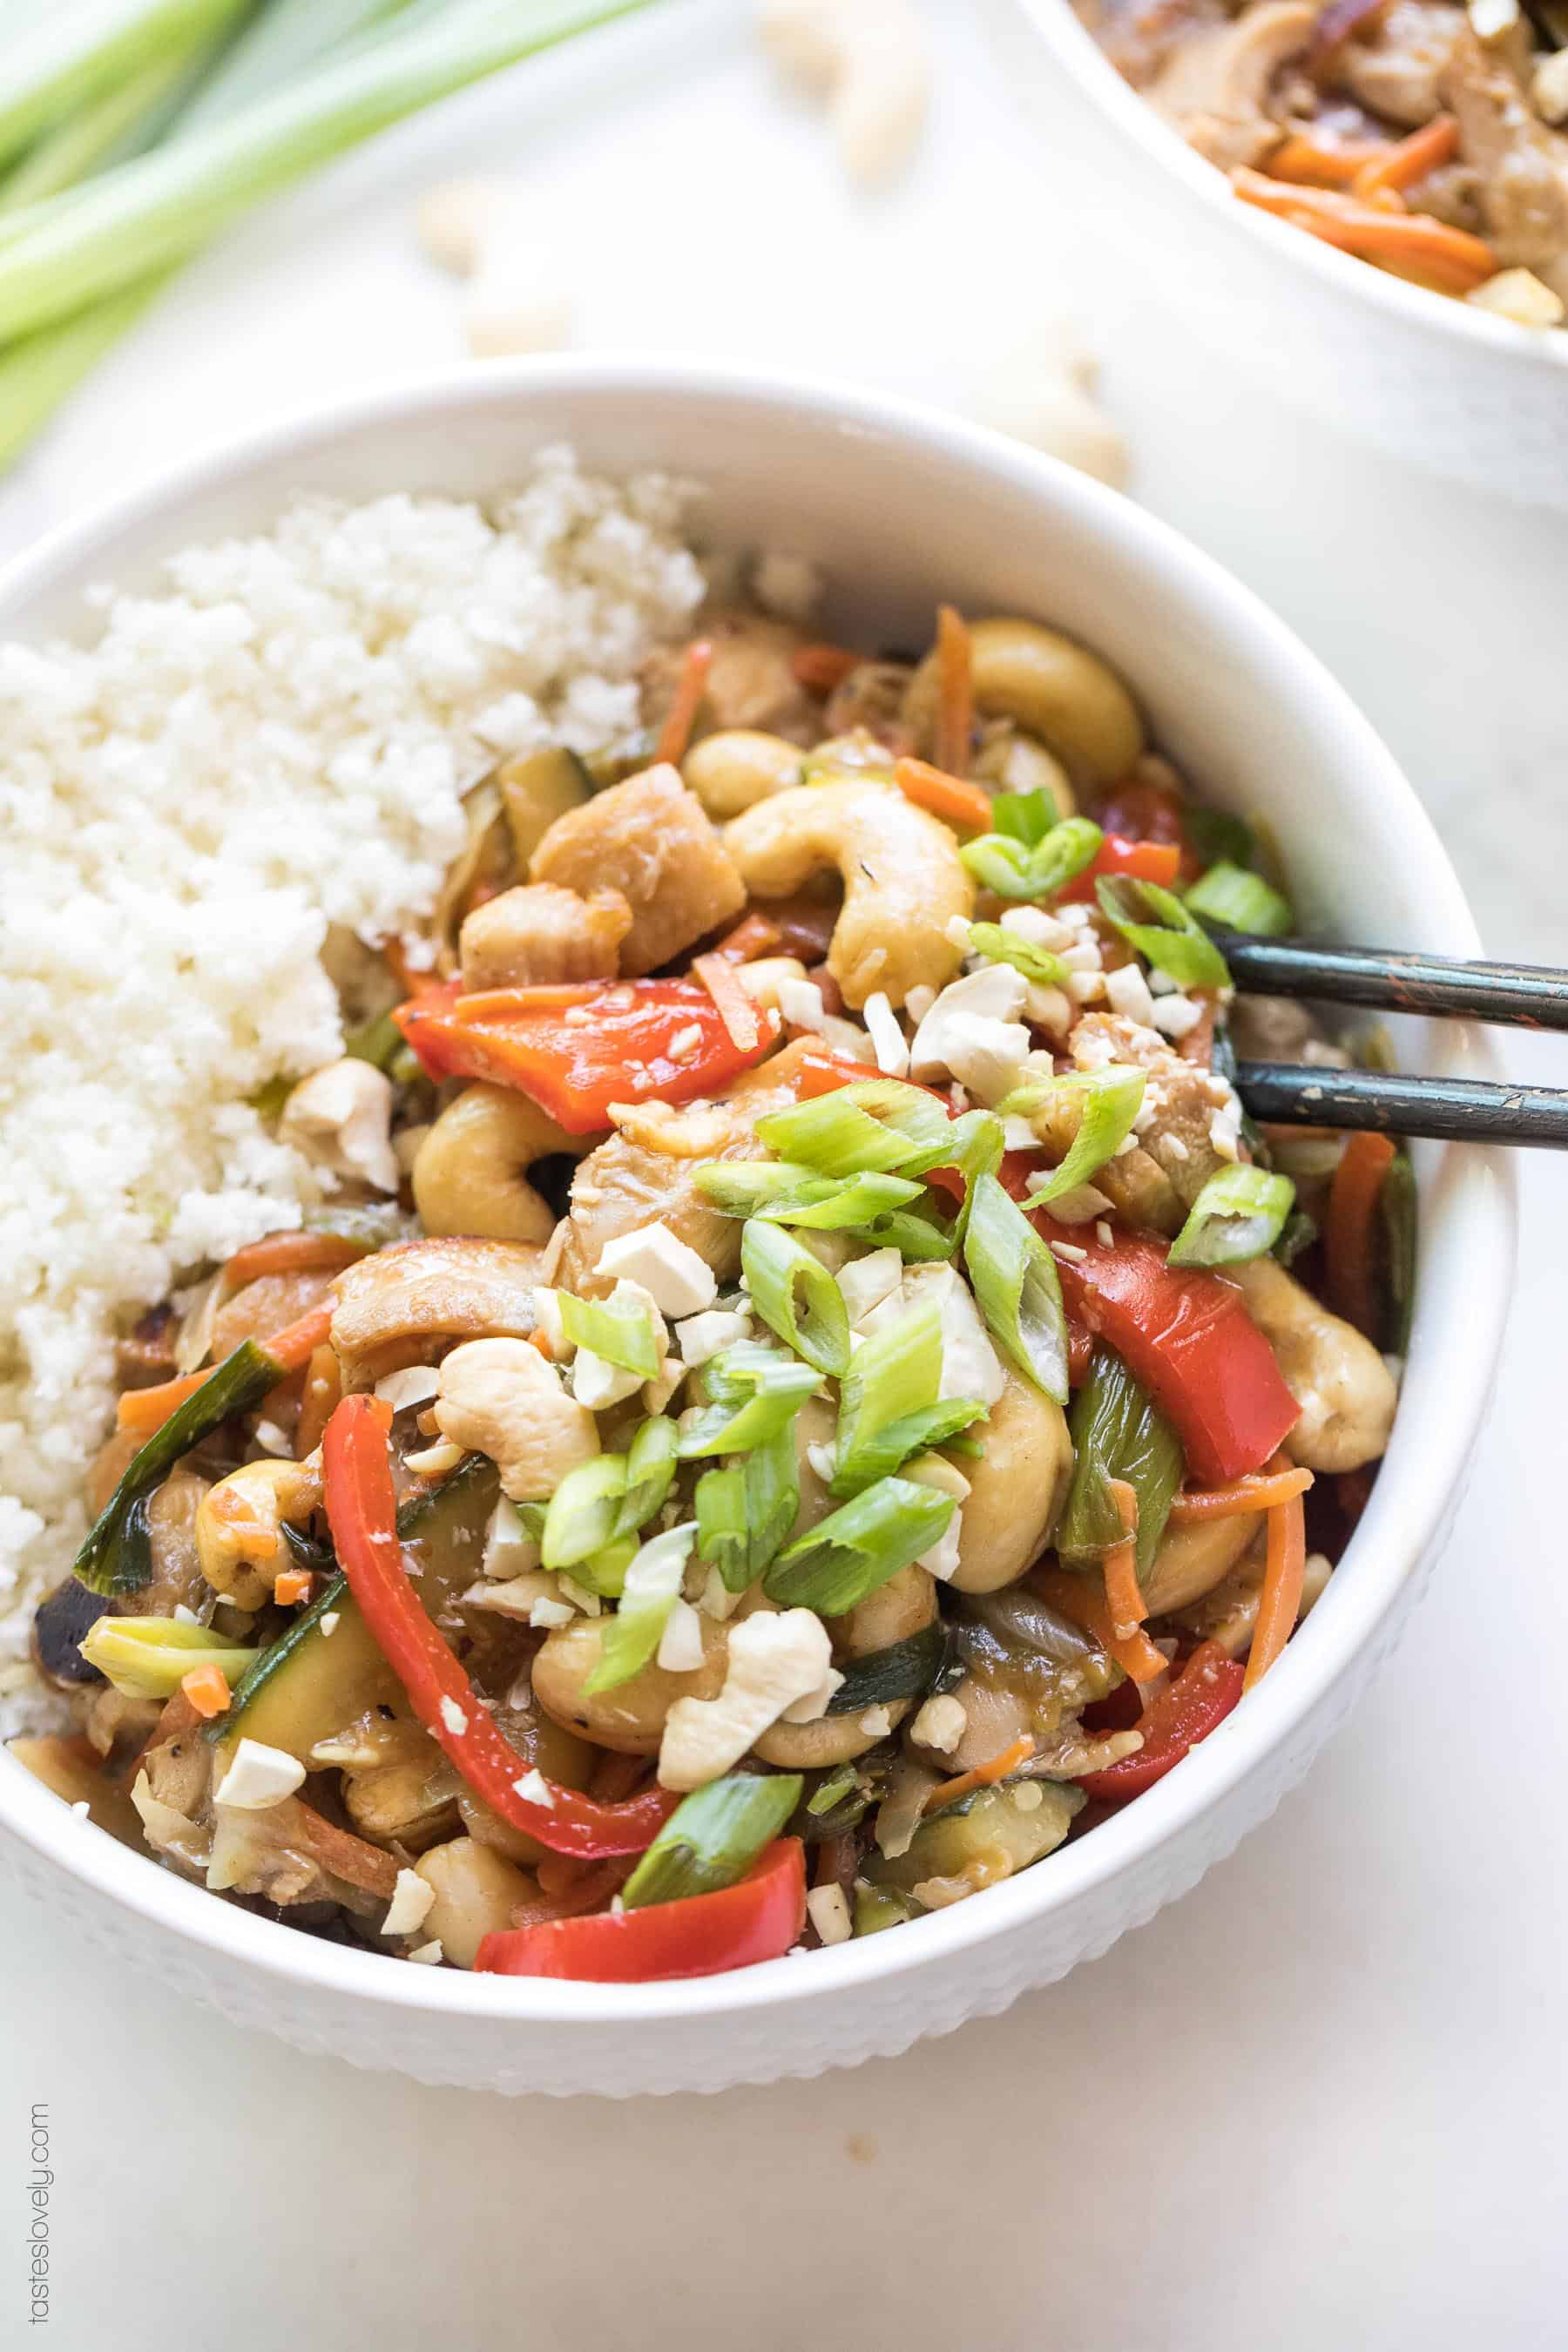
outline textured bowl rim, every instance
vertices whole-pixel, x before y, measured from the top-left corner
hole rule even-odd
[[[1437,1212],[1426,1212],[1441,1258],[1474,1277],[1442,1306],[1436,1345],[1450,1341],[1448,1360],[1420,1431],[1399,1427],[1352,1546],[1356,1575],[1334,1580],[1333,1610],[1315,1612],[1258,1690],[1171,1776],[1051,1863],[888,1935],[719,1976],[657,1986],[582,1985],[416,1968],[385,1955],[329,1944],[223,1903],[104,1834],[92,1834],[11,1758],[0,1759],[0,1825],[101,1895],[224,1960],[321,1992],[479,2026],[485,2020],[568,2027],[726,2017],[862,1990],[1042,1919],[1126,1872],[1195,1822],[1289,1740],[1376,1633],[1436,1538],[1485,1412],[1505,1320],[1515,1225],[1511,1173],[1492,1153],[1446,1156]],[[310,406],[181,460],[106,506],[56,530],[0,572],[0,624],[116,535],[153,522],[163,510],[388,422],[514,409],[525,426],[531,395],[636,396],[647,416],[660,405],[717,403],[754,416],[760,432],[793,417],[900,450],[916,469],[926,457],[1005,486],[1036,518],[1067,517],[1145,575],[1152,603],[1199,604],[1226,625],[1247,667],[1285,680],[1317,707],[1319,734],[1392,826],[1448,950],[1473,955],[1479,938],[1452,867],[1408,782],[1343,689],[1258,598],[1169,526],[1084,476],[996,435],[905,400],[805,375],[609,354],[487,362]],[[1471,1071],[1489,1066],[1484,1049],[1457,1032],[1453,1052]]]
[[[1428,335],[1458,337],[1512,368],[1568,369],[1568,325],[1561,330],[1532,329],[1379,270],[1233,196],[1222,173],[1204,160],[1117,71],[1067,0],[1015,0],[1015,4],[1089,103],[1155,163],[1226,236],[1262,242],[1272,253],[1277,266],[1310,273],[1333,295]]]

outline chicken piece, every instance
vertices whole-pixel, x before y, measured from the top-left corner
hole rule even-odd
[[[531,880],[585,892],[604,887],[622,894],[634,917],[620,947],[620,969],[628,975],[644,975],[667,963],[705,935],[739,916],[746,901],[745,885],[700,803],[671,764],[659,763],[565,814],[552,824],[530,861]]]
[[[550,1280],[552,1268],[546,1252],[528,1245],[483,1238],[427,1238],[392,1246],[355,1264],[339,1278],[330,1338],[340,1360],[344,1392],[367,1389],[390,1371],[428,1360],[448,1341],[500,1337],[527,1337],[535,1327],[534,1286]]]
[[[1378,14],[1364,29],[1344,43],[1328,68],[1329,79],[1372,112],[1401,127],[1416,128],[1431,120],[1441,109],[1439,83],[1458,37],[1468,26],[1465,10],[1444,0],[1394,0],[1394,5]]]
[[[803,642],[801,630],[784,621],[747,614],[720,615],[700,625],[700,635],[713,646],[713,657],[704,689],[699,734],[738,729],[764,730],[802,744],[812,744],[821,733],[820,708],[795,678],[792,659]],[[648,718],[656,727],[671,698],[684,666],[684,646],[663,648],[651,656],[642,674]]]
[[[1306,47],[1318,13],[1308,0],[1265,0],[1227,23],[1196,32],[1173,50],[1146,92],[1153,105],[1201,154],[1222,169],[1258,164],[1280,138],[1281,125],[1268,112],[1271,86],[1279,68]]]
[[[721,1280],[732,1278],[740,1264],[741,1221],[720,1214],[695,1183],[695,1171],[707,1160],[767,1157],[754,1132],[756,1119],[795,1100],[795,1076],[805,1055],[820,1049],[819,1041],[807,1035],[741,1076],[721,1102],[686,1107],[650,1122],[644,1110],[628,1115],[624,1130],[612,1136],[581,1161],[573,1184],[566,1234],[557,1281],[574,1292],[608,1294],[615,1278],[595,1275],[602,1251],[612,1240],[659,1221],[703,1258]]]
[[[1438,81],[1439,100],[1458,117],[1462,154],[1479,173],[1477,196],[1484,232],[1502,266],[1541,269],[1560,262],[1568,249],[1568,142],[1540,121],[1519,79],[1501,59],[1488,52],[1467,25],[1456,36]]]
[[[515,887],[475,908],[464,920],[459,938],[462,982],[467,991],[582,982],[616,977],[620,945],[633,927],[632,908],[616,889],[595,889],[587,898],[546,882]]]
[[[1149,1073],[1144,1100],[1156,1115],[1134,1149],[1106,1162],[1092,1180],[1123,1218],[1173,1234],[1203,1185],[1227,1160],[1215,1147],[1211,1130],[1218,1103],[1211,1073],[1174,1053],[1158,1032],[1118,1015],[1088,1013],[1076,1024],[1070,1042],[1071,1058],[1079,1069],[1095,1069],[1111,1063],[1143,1066]],[[1074,1135],[1079,1118],[1068,1112]]]

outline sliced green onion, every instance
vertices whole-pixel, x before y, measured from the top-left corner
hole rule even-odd
[[[674,1422],[665,1414],[643,1420],[634,1433],[626,1456],[626,1488],[616,1518],[615,1534],[617,1538],[636,1534],[657,1514],[668,1498],[676,1470],[678,1434]]]
[[[862,1173],[842,1182],[835,1179],[821,1179],[821,1196],[812,1201],[783,1201],[766,1205],[754,1213],[759,1220],[766,1223],[792,1225],[809,1230],[841,1230],[860,1225],[917,1201],[923,1188],[919,1181],[884,1173]]]
[[[1223,956],[1195,918],[1173,893],[1152,882],[1101,876],[1095,884],[1100,909],[1124,940],[1152,966],[1165,971],[1181,985],[1217,990],[1229,984],[1230,976]]]
[[[977,921],[969,925],[969,951],[995,961],[1009,963],[1030,981],[1042,986],[1064,986],[1068,970],[1059,958],[1001,925]]]
[[[780,1553],[764,1580],[764,1591],[783,1606],[805,1606],[824,1616],[837,1616],[854,1608],[895,1574],[932,1549],[945,1532],[957,1505],[950,1495],[888,1475],[843,1506]]]
[[[824,1779],[806,1801],[806,1813],[815,1817],[829,1812],[838,1803],[856,1790],[858,1776],[854,1765],[845,1765]]]
[[[593,5],[563,0],[557,5],[528,9],[525,18],[486,5],[451,9],[416,31],[359,44],[296,84],[208,130],[174,142],[19,219],[0,254],[0,337],[23,336],[183,258],[255,202],[355,143],[459,88],[586,26],[626,12],[636,0]],[[0,107],[0,152],[14,152],[62,107],[73,89],[87,89],[102,79],[110,45],[100,37],[86,80],[52,12],[22,68],[7,68],[7,98]],[[160,7],[129,2],[112,13],[141,22],[112,54],[116,70],[145,43],[150,24],[174,15],[174,0]]]
[[[1168,1255],[1172,1265],[1215,1266],[1258,1258],[1272,1250],[1282,1232],[1296,1195],[1291,1180],[1254,1166],[1237,1164],[1220,1170],[1205,1182]]]
[[[926,1299],[895,1317],[856,1349],[842,1378],[834,1478],[835,1491],[852,1496],[894,1465],[869,1467],[871,1444],[883,1429],[937,1404],[942,1364],[941,1315],[935,1299]]]
[[[776,1436],[792,1420],[806,1398],[821,1391],[821,1375],[807,1364],[756,1342],[740,1342],[711,1359],[701,1370],[701,1384],[708,1403],[681,1417],[677,1453],[680,1460],[745,1452]]]
[[[616,1687],[636,1675],[654,1656],[679,1592],[685,1567],[697,1536],[695,1524],[688,1523],[663,1532],[644,1543],[626,1570],[616,1613],[603,1625],[598,1659],[583,1685],[589,1696]]]
[[[787,1425],[774,1436],[749,1451],[739,1464],[705,1473],[695,1487],[699,1557],[715,1567],[729,1591],[745,1591],[768,1567],[794,1525],[799,1504],[799,1483],[795,1431]]]
[[[1074,817],[1059,821],[1031,845],[1004,831],[984,835],[961,846],[960,856],[976,879],[997,895],[1014,900],[1043,900],[1057,894],[1091,864],[1104,838],[1100,827],[1088,819]]]
[[[637,1533],[613,1537],[608,1544],[566,1571],[574,1583],[602,1598],[618,1599],[623,1590],[625,1572],[639,1549]]]
[[[955,1399],[925,1406],[888,1423],[865,1441],[858,1450],[854,1468],[847,1477],[837,1473],[827,1484],[836,1497],[851,1496],[880,1477],[897,1473],[912,1458],[956,1440],[973,1424],[986,1418],[988,1409],[979,1400]]]
[[[1059,820],[1059,812],[1054,796],[1042,788],[1024,793],[1005,793],[993,796],[992,812],[995,832],[1024,844],[1027,850],[1038,845]]]
[[[1057,1265],[1050,1249],[993,1174],[978,1179],[964,1245],[966,1265],[977,1301],[991,1330],[1019,1369],[1047,1396],[1065,1407],[1068,1397],[1067,1323]]]
[[[218,1365],[135,1454],[76,1557],[73,1573],[90,1590],[102,1594],[119,1594],[142,1589],[152,1578],[152,1563],[145,1516],[145,1502],[184,1455],[227,1419],[248,1412],[286,1376],[285,1370],[255,1339],[247,1339]]]
[[[562,1290],[557,1295],[563,1331],[575,1347],[586,1349],[608,1363],[647,1380],[657,1376],[660,1354],[649,1309],[635,1300],[590,1301]]]
[[[866,1225],[849,1229],[849,1237],[869,1250],[890,1246],[897,1248],[905,1260],[911,1263],[939,1262],[951,1259],[959,1236],[955,1225],[944,1223],[938,1215],[923,1207],[910,1211],[896,1210],[877,1218]]]
[[[1184,895],[1187,908],[1205,921],[1237,931],[1264,936],[1287,936],[1294,927],[1294,914],[1288,899],[1260,877],[1226,859],[1212,866]]]
[[[79,1644],[82,1654],[121,1694],[134,1698],[164,1699],[175,1694],[184,1675],[199,1664],[216,1664],[233,1689],[261,1653],[257,1648],[238,1645],[207,1627],[179,1620],[105,1615],[97,1620]]]
[[[903,1139],[903,1155],[893,1164],[901,1174],[919,1174],[921,1167],[942,1164],[940,1156],[952,1128],[947,1105],[922,1087],[894,1077],[855,1081],[827,1099],[848,1103],[868,1116],[885,1131]]]
[[[619,1454],[601,1454],[569,1470],[551,1498],[545,1515],[541,1543],[542,1563],[548,1570],[574,1570],[607,1547],[614,1538],[627,1477],[626,1457]]]
[[[756,1160],[705,1162],[695,1171],[694,1181],[701,1193],[724,1214],[744,1218],[772,1202],[794,1200],[808,1202],[828,1198],[837,1187],[837,1181],[800,1163]]]
[[[847,1313],[837,1282],[816,1256],[778,1226],[752,1218],[742,1231],[742,1267],[756,1311],[772,1330],[818,1371],[841,1378],[850,1361]]]
[[[717,1892],[741,1881],[766,1846],[777,1837],[801,1801],[804,1784],[800,1774],[733,1774],[714,1780],[686,1797],[661,1829],[622,1889],[622,1904],[628,1909]]]
[[[760,1118],[755,1128],[759,1139],[784,1160],[804,1163],[825,1173],[841,1177],[865,1172],[885,1172],[900,1167],[910,1153],[906,1139],[889,1129],[855,1100],[855,1087],[847,1087],[795,1104]]]
[[[1184,1454],[1175,1433],[1118,1356],[1103,1346],[1096,1349],[1088,1380],[1074,1399],[1069,1425],[1074,1449],[1073,1478],[1057,1532],[1058,1550],[1066,1566],[1089,1568],[1125,1538],[1123,1523],[1108,1484],[1120,1479],[1132,1486],[1138,1507],[1135,1560],[1141,1579],[1152,1568],[1184,1470]]]
[[[1070,1073],[1022,1088],[1007,1099],[1007,1108],[1016,1108],[1027,1116],[1053,1098],[1082,1101],[1079,1123],[1069,1150],[1058,1166],[1041,1180],[1031,1183],[1026,1201],[1034,1206],[1058,1199],[1086,1182],[1115,1155],[1121,1142],[1131,1130],[1143,1101],[1148,1073],[1137,1066],[1112,1065],[1095,1070]]]

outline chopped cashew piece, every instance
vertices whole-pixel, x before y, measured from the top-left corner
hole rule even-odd
[[[663,1222],[655,1222],[610,1240],[600,1254],[597,1269],[602,1276],[617,1276],[638,1285],[658,1308],[671,1318],[690,1317],[711,1306],[717,1292],[717,1279],[706,1261]]]
[[[481,1452],[498,1464],[503,1492],[515,1502],[547,1500],[570,1468],[599,1454],[599,1442],[592,1413],[562,1388],[558,1377],[530,1341],[502,1338],[468,1342],[452,1350],[440,1366],[441,1390],[433,1412],[443,1435],[467,1450]]]
[[[278,1137],[320,1166],[342,1177],[364,1181],[382,1192],[396,1193],[401,1177],[389,1136],[394,1096],[391,1081],[370,1063],[349,1055],[313,1072],[291,1090],[279,1121]]]
[[[884,1247],[847,1264],[838,1272],[837,1280],[852,1328],[858,1328],[873,1309],[900,1287],[903,1273],[902,1258],[896,1247]]]
[[[1014,966],[999,962],[987,964],[944,987],[919,1025],[910,1048],[910,1073],[919,1082],[951,1075],[983,1103],[993,1105],[1014,1088],[1031,1044],[1029,1030],[1021,1017],[1026,1007],[1028,982]]]
[[[950,1694],[926,1699],[910,1724],[909,1737],[917,1743],[929,1747],[942,1754],[950,1754],[956,1749],[967,1727],[967,1713],[962,1703]]]
[[[809,1918],[824,1947],[850,1940],[853,1931],[848,1904],[842,1887],[834,1881],[813,1887],[807,1894],[806,1906]]]
[[[435,1889],[410,1869],[399,1868],[395,1883],[394,1895],[379,1931],[384,1936],[411,1936],[423,1926],[436,1899]]]
[[[515,1504],[503,1496],[499,1499],[488,1526],[481,1564],[485,1577],[508,1580],[539,1567],[541,1556],[538,1543],[527,1533]]]
[[[264,1810],[279,1803],[294,1793],[305,1778],[305,1765],[290,1754],[242,1736],[224,1774],[214,1790],[214,1802],[250,1810]]]
[[[730,1635],[726,1680],[717,1698],[704,1701],[684,1696],[674,1703],[667,1717],[659,1751],[658,1778],[662,1787],[685,1791],[701,1787],[731,1769],[786,1709],[818,1690],[831,1668],[831,1645],[825,1624],[811,1611],[798,1608],[778,1612],[759,1612],[737,1623]]]

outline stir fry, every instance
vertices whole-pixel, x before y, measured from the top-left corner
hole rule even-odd
[[[1532,327],[1561,325],[1568,282],[1568,19],[1552,0],[1526,7],[1433,0],[1179,0],[1175,7],[1138,0],[1074,0],[1089,27],[1118,67],[1202,155],[1226,172],[1238,198],[1394,274]]]
[[[943,613],[925,656],[873,658],[745,611],[721,614],[645,675],[646,751],[595,773],[564,750],[507,761],[468,797],[469,835],[426,935],[391,941],[355,990],[348,1051],[271,1106],[278,1129],[336,1180],[327,1206],[210,1268],[124,1336],[118,1429],[86,1476],[95,1522],[69,1578],[37,1611],[37,1663],[74,1709],[75,1732],[15,1744],[39,1776],[170,1868],[270,1917],[413,1961],[505,1973],[645,1980],[721,1970],[906,1924],[1034,1865],[1163,1780],[1274,1669],[1363,1508],[1393,1421],[1413,1250],[1409,1167],[1382,1139],[1252,1127],[1227,1076],[1236,1051],[1343,1063],[1304,1010],[1236,996],[1214,930],[1290,928],[1266,842],[1192,799],[1105,662],[1035,621]]]

